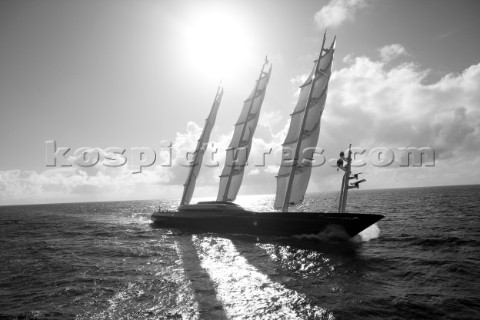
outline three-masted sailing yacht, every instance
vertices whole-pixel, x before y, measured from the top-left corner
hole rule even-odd
[[[301,88],[298,102],[291,116],[290,127],[284,145],[282,162],[277,178],[277,188],[274,207],[282,210],[270,212],[254,212],[246,210],[233,203],[240,187],[253,136],[271,71],[265,72],[266,60],[252,93],[245,102],[240,117],[235,126],[235,132],[227,152],[226,164],[221,176],[220,185],[217,201],[203,202],[194,205],[180,206],[178,212],[155,212],[152,216],[152,220],[157,226],[189,229],[200,232],[248,234],[258,236],[274,236],[287,237],[303,235],[317,235],[333,225],[341,228],[347,237],[352,237],[381,219],[383,215],[346,213],[345,209],[348,189],[357,187],[364,180],[349,184],[350,179],[358,179],[358,175],[351,175],[351,163],[352,159],[350,149],[346,158],[342,152],[337,163],[339,169],[344,170],[344,175],[338,213],[310,212],[288,212],[288,206],[300,203],[303,199],[309,182],[314,152],[319,136],[321,116],[325,106],[335,47],[335,38],[329,48],[325,48],[325,34],[322,46],[311,73]]]

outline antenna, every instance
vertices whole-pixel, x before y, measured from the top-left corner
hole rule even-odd
[[[349,180],[353,179],[358,180],[358,178],[361,173],[351,175],[351,166],[352,158],[351,143],[348,150],[348,154],[346,158],[343,151],[339,154],[340,158],[337,162],[337,167],[345,172],[342,180],[342,184],[340,196],[338,212],[341,213],[345,213],[346,204],[347,202],[348,190],[354,188],[359,189],[359,184],[367,181],[365,179],[355,182],[349,184]],[[344,161],[346,163],[344,166]]]

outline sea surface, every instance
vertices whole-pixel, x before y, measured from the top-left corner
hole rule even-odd
[[[340,244],[322,241],[304,247],[295,243],[213,234],[189,234],[176,230],[155,228],[150,223],[150,215],[157,207],[176,208],[177,201],[140,201],[13,206],[0,207],[0,319],[480,319],[480,186],[446,187],[360,191],[350,192],[348,209],[353,212],[384,214],[385,218],[349,242]],[[338,194],[310,194],[297,210],[335,210]],[[273,196],[242,197],[237,203],[256,210],[271,210]]]

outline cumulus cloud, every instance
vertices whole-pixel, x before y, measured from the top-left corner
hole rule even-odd
[[[367,0],[330,0],[328,4],[322,7],[315,15],[315,20],[318,26],[322,28],[333,27],[337,27],[346,21],[353,21],[356,12],[360,9],[366,6]]]
[[[28,170],[14,170],[0,171],[0,204],[78,201],[84,201],[130,199],[147,199],[179,197],[189,169],[188,164],[187,153],[195,150],[197,140],[201,132],[201,128],[193,122],[188,122],[184,132],[177,132],[175,142],[162,141],[161,148],[156,148],[156,160],[154,165],[142,169],[141,173],[135,173],[132,167],[133,157],[139,155],[131,150],[125,150],[124,156],[127,160],[125,165],[117,166],[125,162],[116,160],[108,162],[116,166],[107,166],[103,164],[106,157],[114,158],[111,152],[98,148],[83,148],[79,151],[71,154],[67,159],[73,166],[62,168],[51,168],[40,172]],[[204,185],[211,185],[218,175],[219,168],[213,166],[204,170],[206,174],[201,176],[200,182]],[[211,161],[205,157],[204,164],[211,165]],[[212,148],[209,144],[208,151]],[[209,151],[206,155],[213,153]]]
[[[375,178],[371,187],[386,187],[394,181],[402,186],[461,183],[479,183],[480,175],[465,169],[465,163],[480,162],[480,156],[473,151],[480,149],[480,63],[469,67],[460,74],[449,74],[435,83],[425,84],[424,78],[428,75],[428,70],[423,70],[415,63],[404,63],[392,67],[387,60],[376,60],[366,57],[351,57],[347,62],[349,66],[333,72],[330,83],[326,109],[322,121],[322,131],[319,143],[327,150],[338,149],[339,144],[345,146],[350,143],[368,150],[378,147],[387,147],[396,152],[396,159],[392,166],[381,168],[370,166],[361,169],[369,171]],[[398,168],[398,149],[403,147],[431,147],[435,152],[435,168]],[[337,152],[331,152],[330,156],[335,156]]]
[[[0,204],[58,202],[73,201],[96,201],[126,199],[137,199],[140,194],[143,199],[155,198],[161,193],[165,194],[169,191],[162,187],[171,181],[171,174],[161,166],[146,170],[140,174],[133,174],[125,167],[102,169],[98,166],[87,169],[75,167],[50,169],[40,172],[25,170],[16,170],[0,171]]]
[[[404,47],[400,44],[390,44],[392,45],[387,45],[379,49],[380,56],[382,61],[388,62],[400,56],[407,56],[409,55]]]
[[[429,145],[445,152],[443,157],[447,156],[447,148],[450,152],[463,148],[467,142],[476,144],[474,135],[478,132],[480,105],[480,64],[471,66],[459,75],[449,74],[434,84],[424,84],[423,80],[429,74],[412,63],[402,64],[391,69],[387,68],[384,61],[373,61],[366,57],[357,57],[351,65],[333,73],[329,88],[328,105],[333,107],[327,109],[329,119],[343,126],[348,123],[348,130],[365,143],[373,139],[376,143],[415,145]]]

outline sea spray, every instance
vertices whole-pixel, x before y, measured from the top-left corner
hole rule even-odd
[[[378,238],[380,234],[380,229],[377,224],[374,224],[369,227],[361,232],[356,236],[355,235],[354,240],[357,240],[358,238],[358,242],[367,242],[371,240],[371,239]]]

